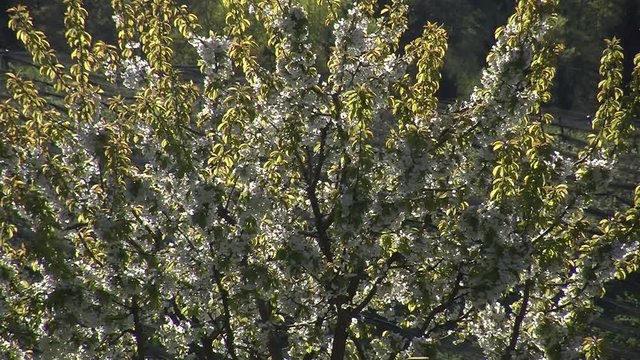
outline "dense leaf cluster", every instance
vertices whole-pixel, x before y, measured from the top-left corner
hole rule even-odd
[[[334,1],[324,1],[333,44],[322,72],[308,32],[310,20],[304,7],[292,2],[265,0],[226,1],[225,29],[206,34],[188,8],[167,0],[112,0],[117,35],[113,44],[94,40],[86,29],[87,14],[80,0],[65,0],[65,35],[74,64],[63,66],[43,33],[36,30],[25,6],[12,8],[10,25],[62,102],[41,92],[34,81],[17,72],[5,75],[9,98],[0,104],[0,335],[0,351],[12,358],[58,358],[62,354],[84,358],[306,359],[399,358],[439,354],[446,345],[476,344],[488,358],[575,358],[582,351],[593,358],[600,350],[597,339],[582,339],[581,327],[607,281],[637,270],[639,262],[640,187],[636,187],[631,204],[616,204],[600,219],[589,212],[615,173],[620,152],[627,149],[640,109],[640,56],[636,56],[630,84],[624,89],[620,41],[609,40],[601,60],[597,111],[587,145],[573,153],[561,152],[547,126],[554,119],[541,109],[550,99],[558,52],[556,0],[520,0],[506,25],[499,28],[479,82],[467,99],[445,109],[438,108],[437,93],[447,46],[446,31],[428,22],[419,37],[400,50],[401,37],[407,26],[407,3],[397,0],[380,9],[374,1],[357,1],[343,13]],[[177,35],[195,49],[203,81],[186,81],[174,64]],[[263,60],[257,56],[256,23],[273,58]],[[106,74],[117,93],[109,94],[91,79]]]

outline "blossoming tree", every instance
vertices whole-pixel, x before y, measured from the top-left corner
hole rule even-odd
[[[554,58],[562,46],[554,42],[556,0],[520,0],[507,25],[499,28],[480,83],[469,98],[444,110],[437,106],[439,71],[446,49],[446,34],[438,25],[426,24],[423,35],[401,50],[397,44],[406,26],[406,3],[398,0],[379,10],[372,1],[358,1],[343,15],[334,1],[327,2],[335,42],[327,66],[330,72],[320,74],[308,39],[306,11],[291,0],[228,0],[225,34],[202,34],[194,15],[169,0],[112,0],[118,44],[95,43],[84,29],[86,14],[81,0],[66,0],[65,28],[73,63],[63,65],[21,5],[10,10],[10,24],[58,98],[45,94],[38,82],[18,73],[5,74],[9,98],[0,104],[0,352],[11,358],[256,359],[394,359],[437,354],[443,344],[476,343],[488,358],[570,358],[582,351],[597,355],[597,340],[582,342],[580,326],[606,281],[636,270],[639,262],[640,188],[602,220],[588,212],[615,172],[617,155],[627,147],[640,106],[640,56],[627,92],[622,89],[620,44],[615,39],[608,42],[602,58],[597,111],[587,146],[568,155],[547,128],[553,118],[540,107],[550,99]],[[197,50],[203,81],[188,82],[172,62],[172,45],[180,36]],[[273,59],[255,59],[249,29],[256,26],[267,32]],[[94,80],[106,73],[112,85],[98,85]]]

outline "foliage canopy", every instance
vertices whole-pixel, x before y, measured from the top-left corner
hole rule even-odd
[[[324,72],[320,71],[308,37],[306,11],[291,1],[261,0],[228,1],[225,32],[201,34],[195,15],[170,0],[112,0],[118,44],[95,43],[85,29],[86,15],[81,0],[66,0],[65,28],[73,65],[63,65],[21,5],[10,10],[10,26],[40,66],[40,74],[64,101],[44,93],[35,80],[13,72],[5,75],[10,98],[0,104],[0,344],[0,351],[12,358],[55,358],[63,353],[83,358],[309,359],[394,358],[432,355],[442,351],[440,344],[476,343],[489,358],[572,358],[580,351],[597,357],[597,338],[582,342],[580,326],[606,281],[636,271],[639,263],[640,187],[636,188],[628,204],[619,203],[602,219],[589,213],[615,173],[617,156],[627,147],[640,106],[640,56],[636,56],[632,80],[626,92],[622,88],[622,53],[618,40],[608,40],[601,62],[597,112],[588,144],[571,154],[560,150],[547,125],[554,120],[540,109],[550,98],[555,59],[562,46],[555,41],[557,0],[520,0],[506,25],[499,28],[480,83],[466,101],[441,110],[436,97],[447,40],[443,28],[428,22],[422,35],[400,52],[398,41],[406,27],[406,5],[400,0],[378,10],[374,1],[357,1],[343,16],[336,1],[325,1],[334,41]],[[199,53],[202,82],[187,81],[173,64],[173,38],[179,34]],[[257,59],[251,27],[258,22],[264,27],[273,59]],[[96,83],[105,73],[112,85]]]

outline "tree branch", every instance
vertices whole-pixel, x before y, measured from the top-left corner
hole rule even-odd
[[[520,332],[521,326],[526,314],[529,300],[530,292],[533,283],[530,279],[525,282],[525,286],[523,291],[522,302],[518,313],[515,319],[513,330],[511,336],[510,342],[502,358],[504,360],[510,360],[512,357],[512,353],[515,351]]]
[[[140,315],[140,308],[139,308],[137,296],[134,296],[132,299],[131,312],[133,316],[134,328],[133,334],[135,338],[136,344],[136,353],[135,358],[138,360],[145,360],[146,356],[146,350],[147,341],[146,336]]]
[[[235,339],[233,330],[230,323],[231,313],[230,315],[229,300],[229,295],[228,291],[224,287],[221,280],[221,274],[214,266],[212,270],[214,277],[215,281],[222,300],[224,313],[223,319],[225,334],[225,343],[228,353],[232,360],[238,360],[235,348]]]
[[[272,308],[270,304],[256,295],[256,303],[260,317],[260,322],[269,327],[266,331],[268,332],[267,341],[268,341],[267,345],[271,360],[284,360],[285,356],[283,349],[286,342],[286,330],[282,329],[280,332],[272,327],[274,327],[272,319]],[[285,331],[284,337],[281,331]]]

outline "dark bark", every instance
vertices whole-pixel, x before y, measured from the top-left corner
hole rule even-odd
[[[272,328],[268,330],[268,342],[267,346],[272,360],[285,360],[284,348],[286,344],[286,339],[287,335],[283,331],[279,331],[276,329]],[[260,316],[262,322],[268,324],[272,323],[272,308],[268,302],[258,297],[257,296],[256,302]]]
[[[430,324],[435,318],[438,314],[445,311],[450,308],[454,303],[457,298],[459,292],[461,288],[460,283],[463,278],[463,272],[459,271],[453,284],[453,288],[446,301],[435,307],[427,316],[424,324],[422,330],[423,334],[425,332]]]
[[[401,349],[406,350],[411,344],[411,340],[415,337],[428,335],[431,331],[427,331],[430,325],[437,315],[450,309],[461,296],[459,292],[463,289],[460,283],[464,276],[463,270],[458,270],[458,273],[452,285],[452,289],[445,301],[433,308],[425,318],[424,324],[419,329],[408,329],[400,331],[394,331],[402,335],[406,338],[406,339]]]
[[[515,319],[514,325],[511,336],[510,342],[502,358],[504,360],[510,360],[514,351],[515,351],[521,330],[521,326],[526,314],[529,301],[530,292],[532,284],[533,284],[531,280],[527,280],[524,287],[522,299],[522,303],[520,307],[519,311]]]
[[[335,305],[337,317],[334,333],[331,356],[331,360],[340,360],[344,359],[346,348],[346,344],[348,337],[348,329],[352,321],[354,314],[354,309],[349,308],[348,304],[354,297],[359,286],[361,277],[359,276],[355,276],[350,279],[346,290],[346,294],[338,296],[335,301]]]
[[[315,186],[310,185],[307,189],[307,193],[312,209],[314,217],[315,226],[317,233],[317,239],[318,245],[322,253],[327,259],[329,262],[333,262],[333,257],[331,249],[331,242],[327,230],[331,223],[332,219],[326,217],[321,212]]]
[[[307,166],[303,166],[303,173],[307,173],[306,177],[307,187],[307,195],[312,209],[317,236],[318,245],[322,253],[328,261],[333,262],[333,255],[331,249],[331,241],[327,231],[333,221],[332,214],[325,215],[321,211],[317,194],[317,186],[320,179],[325,158],[325,150],[326,138],[328,134],[328,125],[322,129],[320,137],[320,146],[319,153],[316,157],[317,159],[314,165],[311,154],[307,154],[309,162]]]
[[[137,297],[134,296],[132,299],[131,312],[133,316],[134,326],[134,335],[136,343],[136,353],[135,358],[138,360],[145,360],[147,340],[144,331],[144,327],[140,315],[140,309],[138,303]]]
[[[221,281],[222,277],[220,273],[217,269],[213,268],[214,279],[215,281],[222,300],[224,313],[223,319],[223,323],[225,335],[225,344],[230,357],[232,360],[236,360],[238,359],[235,348],[235,339],[233,330],[230,323],[231,316],[229,304],[229,294],[224,286]]]
[[[332,345],[331,360],[343,360],[345,356],[346,348],[346,343],[348,335],[348,328],[350,325],[352,320],[352,316],[351,312],[345,309],[342,309],[342,303],[338,307],[336,324],[334,332],[333,344]]]

